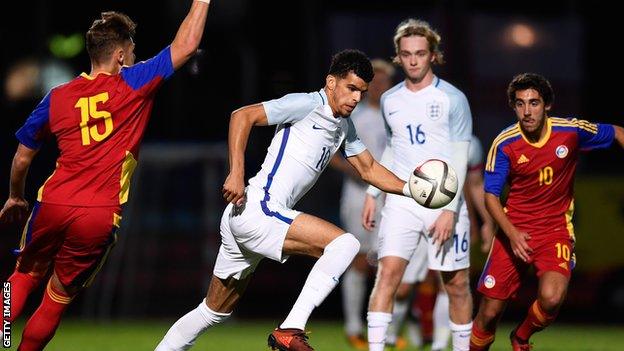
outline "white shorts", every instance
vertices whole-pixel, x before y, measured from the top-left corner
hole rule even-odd
[[[360,249],[359,253],[365,254],[377,252],[378,232],[378,225],[370,232],[363,228],[362,223],[362,213],[364,202],[365,191],[364,194],[361,198],[352,198],[345,199],[344,197],[341,199],[340,210],[341,223],[346,232],[353,234],[357,238],[360,243]],[[381,195],[377,200],[377,213],[375,217],[376,222],[379,223],[379,211],[383,203],[380,199]]]
[[[239,280],[244,278],[254,271],[259,262],[265,257],[282,263],[286,261],[288,256],[283,255],[282,250],[286,235],[291,223],[300,212],[285,207],[281,205],[262,201],[259,197],[253,198],[248,196],[246,203],[239,208],[229,204],[224,211],[221,221],[220,228],[222,240],[214,269],[214,275],[222,279],[233,277]]]
[[[386,202],[381,215],[382,216],[379,233],[379,257],[392,256],[400,257],[410,261],[408,265],[411,277],[404,276],[404,282],[414,282],[424,278],[428,269],[443,271],[456,271],[469,267],[470,244],[469,221],[468,214],[465,202],[461,206],[453,235],[443,246],[441,250],[437,249],[437,244],[432,243],[427,229],[432,225],[442,210],[431,210],[418,205],[414,200],[403,196],[389,194],[386,198]],[[422,246],[427,247],[426,254]],[[426,256],[426,264],[422,257]]]

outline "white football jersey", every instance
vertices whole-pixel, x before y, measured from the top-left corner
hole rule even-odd
[[[383,94],[381,99],[382,113],[388,134],[387,141],[392,151],[392,163],[389,168],[400,178],[407,181],[411,172],[420,164],[428,159],[441,159],[449,163],[451,156],[451,142],[460,141],[470,141],[472,132],[472,119],[470,109],[465,95],[459,90],[444,80],[434,77],[431,85],[417,92],[408,90],[403,81]]]
[[[316,92],[289,94],[279,99],[271,100],[263,103],[269,125],[278,125],[277,130],[267,150],[267,154],[259,172],[249,180],[248,192],[252,191],[256,195],[261,193],[264,202],[276,202],[291,209],[305,193],[313,186],[335,152],[340,149],[347,158],[367,150],[358,137],[354,126],[350,118],[334,117],[328,102],[327,97],[323,89]]]
[[[358,135],[363,143],[377,161],[381,159],[382,154],[386,144],[386,133],[383,120],[380,109],[371,106],[364,101],[355,108],[350,117],[358,132]],[[342,193],[342,201],[358,201],[362,204],[367,184],[362,181],[359,182],[354,180],[349,176],[345,176],[344,179]]]
[[[472,135],[468,155],[468,170],[470,171],[479,169],[484,167],[484,159],[483,148],[481,143],[479,139],[474,135]]]

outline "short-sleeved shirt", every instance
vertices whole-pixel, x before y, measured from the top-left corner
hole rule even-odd
[[[67,83],[54,88],[49,92],[31,114],[16,135],[20,143],[32,149],[40,148],[46,137],[52,133],[56,138],[60,152],[55,171],[38,191],[38,202],[77,206],[117,206],[127,201],[131,177],[137,161],[139,145],[151,112],[155,93],[163,81],[174,73],[169,46],[153,58],[122,69],[119,74],[112,75],[102,74],[92,77],[84,73]]]
[[[500,196],[506,183],[510,186],[505,209],[508,219],[520,230],[526,231],[531,235],[540,235],[556,232],[566,232],[574,239],[573,225],[571,221],[574,209],[573,192],[574,177],[580,151],[608,147],[614,141],[614,127],[608,124],[597,124],[582,120],[550,117],[546,121],[547,134],[539,142],[531,143],[526,139],[517,123],[502,131],[494,141],[488,154],[485,170],[485,192]]]
[[[305,193],[313,186],[335,152],[340,149],[345,157],[356,156],[367,149],[359,139],[351,119],[335,116],[330,108],[325,91],[322,89],[317,92],[289,94],[281,98],[264,102],[263,105],[270,125],[277,125],[277,131],[272,140],[260,170],[248,183],[254,194],[262,193],[263,201],[271,201],[292,208]]]
[[[392,149],[392,164],[390,168],[398,177],[406,181],[417,165],[429,159],[435,158],[450,162],[452,154],[452,142],[470,141],[472,133],[472,118],[468,102],[464,94],[452,85],[438,77],[434,77],[432,84],[427,87],[416,92],[410,91],[403,81],[383,94],[381,100],[382,113],[387,130],[387,143]]]

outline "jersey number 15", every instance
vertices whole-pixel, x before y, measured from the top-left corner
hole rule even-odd
[[[81,129],[82,146],[90,145],[92,139],[96,142],[101,141],[111,134],[113,130],[113,120],[110,112],[103,110],[98,110],[97,104],[106,102],[109,98],[108,92],[104,92],[90,97],[83,97],[78,100],[74,107],[80,109],[81,114],[80,131]],[[88,124],[90,118],[97,119],[103,119],[104,128],[104,132],[100,133],[98,129],[98,124],[89,127]]]

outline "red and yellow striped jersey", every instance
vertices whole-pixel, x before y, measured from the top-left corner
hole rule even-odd
[[[155,93],[163,81],[174,73],[169,46],[153,58],[122,69],[119,74],[112,75],[102,74],[92,77],[84,73],[67,83],[54,88],[46,95],[16,134],[20,143],[32,149],[39,149],[47,135],[54,134],[60,151],[55,170],[38,192],[38,202],[77,206],[110,206],[122,204],[127,201],[131,177],[137,161],[140,142],[151,113]]]

